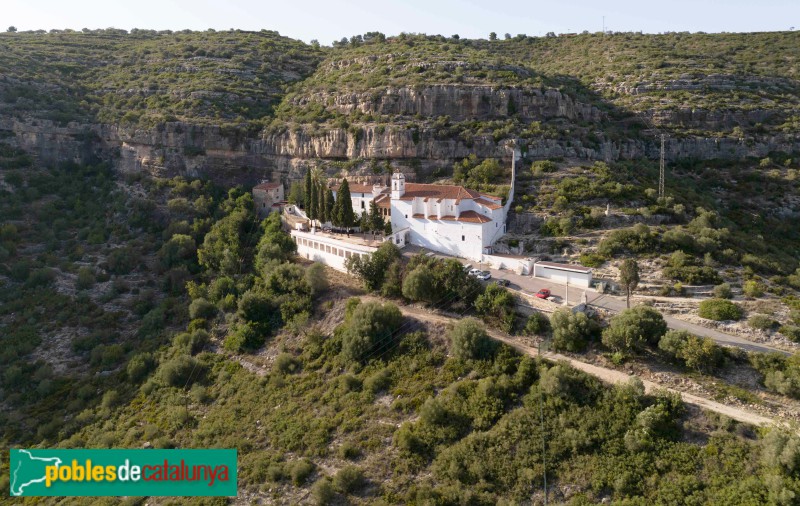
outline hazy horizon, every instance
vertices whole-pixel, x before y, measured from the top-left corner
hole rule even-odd
[[[549,32],[560,33],[598,32],[602,31],[658,33],[671,32],[739,33],[788,31],[800,25],[800,3],[781,0],[756,4],[741,0],[726,0],[709,5],[683,0],[658,8],[627,0],[607,2],[601,6],[588,0],[572,1],[568,6],[510,0],[499,11],[475,0],[428,2],[409,0],[395,2],[389,7],[362,0],[346,0],[334,3],[317,0],[294,3],[255,2],[250,0],[235,0],[221,4],[204,0],[196,2],[181,0],[143,0],[134,4],[116,4],[94,0],[81,0],[65,3],[53,0],[9,0],[0,14],[0,31],[14,25],[19,31],[114,28],[123,29],[181,30],[188,29],[195,31],[239,29],[247,31],[274,30],[286,36],[308,42],[315,39],[325,46],[341,38],[378,30],[389,36],[404,32],[449,35],[458,34],[463,38],[488,38],[490,31],[502,38],[506,33],[542,36]]]

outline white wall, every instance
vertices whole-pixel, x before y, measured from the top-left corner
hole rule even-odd
[[[490,222],[486,224],[467,223],[455,221],[442,221],[434,219],[418,219],[412,218],[412,201],[393,201],[393,208],[391,217],[393,230],[409,229],[409,243],[443,253],[476,261],[480,261],[483,253],[485,230],[494,230],[494,224]]]
[[[507,270],[523,275],[530,275],[533,270],[533,259],[524,257],[510,257],[491,255],[483,255],[482,263],[486,264],[493,268]]]
[[[373,253],[378,248],[354,244],[333,238],[310,232],[305,232],[294,230],[290,233],[297,246],[297,251],[298,255],[310,260],[320,262],[340,271],[346,272],[345,261],[350,257],[354,255],[367,255]]]

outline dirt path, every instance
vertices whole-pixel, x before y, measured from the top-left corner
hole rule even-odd
[[[659,389],[679,394],[684,402],[721,414],[738,421],[758,426],[787,425],[784,421],[763,416],[741,408],[724,404],[702,397],[659,385],[651,381],[642,380],[647,393]],[[633,376],[623,372],[598,366],[556,353],[550,352],[544,352],[541,357],[554,361],[566,361],[573,367],[594,376],[607,383],[615,384],[628,382]],[[442,324],[453,324],[458,319],[413,306],[400,306],[400,310],[404,315],[419,319]],[[539,355],[538,350],[495,330],[487,328],[488,334],[493,338],[509,345],[521,352],[530,356],[535,357]]]

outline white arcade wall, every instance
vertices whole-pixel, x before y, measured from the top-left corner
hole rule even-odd
[[[316,233],[292,230],[291,235],[297,246],[298,255],[310,260],[320,262],[340,271],[346,272],[345,261],[355,255],[366,256],[376,251],[376,247],[355,244]]]

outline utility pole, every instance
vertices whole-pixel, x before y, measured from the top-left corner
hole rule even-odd
[[[603,19],[602,26],[602,32],[604,36],[605,34],[605,16],[602,16],[602,21]]]
[[[658,194],[659,198],[663,198],[665,195],[664,187],[665,181],[665,134],[661,134],[660,138],[661,142],[660,157],[660,164],[659,183]]]

